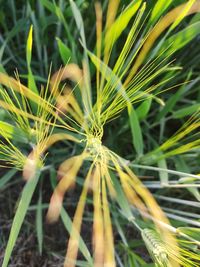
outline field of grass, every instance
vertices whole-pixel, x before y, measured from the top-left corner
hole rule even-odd
[[[200,267],[200,79],[200,0],[153,0],[149,1],[139,0],[128,1],[112,0],[99,1],[77,0],[19,0],[0,1],[0,221],[0,266],[59,267],[93,267]]]

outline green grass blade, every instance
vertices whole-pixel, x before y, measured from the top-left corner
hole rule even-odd
[[[131,129],[133,144],[134,147],[139,157],[143,155],[144,148],[142,132],[141,129],[138,117],[137,118],[137,114],[135,110],[131,104],[128,104],[128,110],[129,118]]]
[[[138,1],[133,1],[119,16],[110,28],[107,33],[105,37],[105,42],[106,50],[109,51],[109,50],[120,36],[127,26],[129,22],[139,8],[142,2],[141,0],[136,0]]]
[[[17,171],[14,169],[12,169],[10,170],[0,178],[0,189],[9,182],[11,178],[15,175]]]
[[[162,43],[162,48],[159,52],[165,51],[165,56],[167,56],[177,51],[186,45],[199,34],[200,34],[200,22],[197,22],[190,25],[177,33],[171,36],[171,37],[164,41],[163,45]]]
[[[39,251],[40,255],[42,255],[43,239],[43,228],[42,224],[43,226],[42,211],[42,193],[40,189],[40,192],[39,197],[36,209],[36,228],[37,236]]]
[[[173,117],[177,119],[177,118],[181,118],[194,114],[199,108],[200,110],[200,103],[196,103],[198,104],[193,104],[195,105],[185,107],[173,112]]]
[[[87,247],[85,243],[81,237],[80,235],[79,244],[79,248],[81,252],[85,258],[88,262],[91,267],[93,266],[93,260]],[[66,229],[70,234],[72,226],[72,221],[68,214],[65,210],[66,209],[62,208],[61,213],[61,218]]]
[[[56,38],[59,50],[60,55],[62,60],[64,64],[65,65],[69,63],[72,56],[72,53],[70,49],[57,37],[58,38]]]
[[[110,173],[114,186],[115,189],[117,194],[117,198],[116,200],[118,204],[121,209],[121,211],[126,218],[130,221],[132,221],[136,218],[133,215],[132,211],[124,192],[123,191],[120,183],[118,179],[113,172],[110,171]]]
[[[172,0],[167,0],[169,1],[163,0],[159,0],[157,1],[156,2],[156,3],[152,11],[150,21],[152,23],[160,17],[160,15],[161,15],[165,12],[172,2]]]
[[[190,83],[186,85],[185,84],[174,94],[173,94],[165,104],[165,105],[161,111],[160,111],[156,117],[155,121],[157,122],[161,120],[165,115],[172,111],[177,102],[183,97],[184,93],[185,93],[191,89],[199,80],[199,78],[196,79]],[[190,72],[187,77],[186,82],[189,80],[192,73],[193,72]]]
[[[152,98],[147,98],[149,99],[144,100],[139,106],[136,110],[136,113],[139,121],[143,120],[144,119],[145,119],[148,114],[151,107],[152,102]]]
[[[38,171],[35,176],[34,178],[27,182],[23,189],[22,193],[17,210],[16,211],[13,221],[9,237],[5,252],[5,254],[3,262],[2,267],[7,267],[15,244],[18,236],[26,214],[33,195],[35,189],[38,182],[40,176],[40,172]]]
[[[55,8],[53,3],[51,2],[53,1],[45,0],[41,0],[42,5],[47,8],[50,12],[56,14]]]

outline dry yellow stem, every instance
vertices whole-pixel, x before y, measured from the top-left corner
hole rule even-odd
[[[104,243],[105,248],[105,252],[104,267],[114,267],[116,266],[115,262],[114,247],[114,241],[112,229],[112,224],[110,216],[109,205],[107,198],[106,185],[105,180],[103,180],[102,183],[102,190],[103,208],[104,227],[105,234]]]
[[[76,64],[72,63],[71,63],[62,68],[58,71],[53,74],[50,81],[50,88],[54,96],[60,95],[59,94],[57,89],[59,86],[60,82],[64,80],[69,79],[75,82],[76,83],[81,84],[83,76],[82,71]]]
[[[135,192],[134,187],[133,189],[129,183],[129,179],[130,179],[128,175],[122,171],[123,170],[118,169],[118,172],[123,189],[130,203],[136,207],[137,207],[140,212],[147,212],[147,209],[144,204],[141,200],[137,195]]]
[[[74,267],[76,266],[76,262],[78,251],[79,244],[80,232],[82,221],[83,214],[85,206],[85,203],[88,191],[88,184],[91,178],[91,174],[93,166],[91,166],[86,178],[83,188],[78,204],[74,217],[72,227],[70,238],[68,244],[67,253],[65,259],[64,267]]]
[[[58,217],[59,217],[62,206],[63,199],[64,195],[68,189],[70,189],[75,183],[76,176],[82,164],[83,160],[83,156],[81,155],[72,158],[64,162],[64,164],[62,167],[62,178],[56,187],[52,196],[50,202],[49,208],[47,214],[47,221],[50,223],[57,221]]]
[[[94,259],[94,267],[102,267],[104,262],[104,249],[109,249],[104,247],[104,231],[103,216],[102,212],[101,191],[101,178],[100,167],[101,166],[97,165],[94,172],[93,177],[93,200],[94,209],[93,230],[93,239]]]

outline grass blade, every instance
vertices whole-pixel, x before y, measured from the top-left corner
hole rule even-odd
[[[58,38],[56,38],[59,50],[60,55],[62,60],[64,64],[65,65],[69,63],[72,56],[71,50],[57,37]]]
[[[31,68],[32,49],[33,39],[33,26],[31,25],[28,36],[26,48],[26,56],[28,71],[28,88],[29,88],[34,92],[38,94],[38,92],[35,81]]]
[[[1,177],[0,182],[0,189],[6,184],[10,181],[11,178],[15,175],[16,171],[15,169],[12,169],[10,170],[5,174]]]
[[[39,250],[40,255],[42,255],[43,238],[43,226],[42,228],[43,223],[42,216],[42,193],[40,189],[40,192],[39,197],[36,209],[36,226],[37,238],[38,242]]]
[[[22,193],[19,204],[14,217],[8,241],[3,262],[2,267],[7,267],[9,262],[9,260],[18,236],[25,217],[27,211],[33,195],[35,189],[38,182],[40,176],[40,172],[38,171],[33,179],[29,180],[26,184],[22,192]]]
[[[138,117],[136,112],[131,104],[128,104],[128,111],[130,124],[131,128],[133,143],[135,149],[139,157],[143,155],[144,146],[143,141],[142,133]]]

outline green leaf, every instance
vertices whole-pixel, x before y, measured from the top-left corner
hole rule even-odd
[[[200,104],[198,103],[196,104],[194,104],[190,106],[185,107],[173,112],[173,117],[176,118],[182,118],[186,116],[188,116],[195,113],[199,108],[200,110]]]
[[[38,242],[39,250],[40,255],[42,255],[43,236],[43,228],[42,224],[43,226],[42,211],[42,198],[41,189],[40,192],[39,197],[36,209],[36,226],[37,238]]]
[[[57,37],[56,39],[57,41],[60,55],[64,64],[65,65],[69,63],[72,56],[72,53],[70,49]]]
[[[109,50],[120,36],[124,30],[127,26],[129,22],[139,8],[142,2],[141,0],[137,0],[132,2],[131,3],[119,16],[107,32],[105,38],[105,42],[106,50]]]
[[[85,243],[81,237],[80,235],[79,244],[79,248],[81,252],[85,258],[88,262],[91,267],[93,266],[93,261],[89,251]],[[64,209],[65,208],[62,208],[61,213],[61,218],[65,227],[69,234],[71,231],[72,225],[72,221],[68,214]]]
[[[40,172],[38,171],[33,179],[29,180],[24,187],[19,203],[18,207],[15,214],[12,225],[8,241],[5,252],[5,255],[3,261],[2,267],[7,267],[15,244],[17,239],[26,214],[30,203],[37,184],[40,176]]]
[[[199,77],[192,82],[187,84],[188,85],[184,84],[179,90],[178,89],[176,93],[172,95],[166,103],[164,107],[158,114],[155,119],[157,122],[161,120],[165,115],[173,110],[173,108],[179,100],[180,100],[184,93],[185,93],[191,89],[199,80]],[[186,83],[189,80],[192,73],[191,71],[188,76],[186,80]]]
[[[10,170],[0,178],[0,189],[9,182],[12,177],[16,174],[17,170],[13,169]]]
[[[52,2],[53,1],[45,0],[41,0],[42,5],[47,8],[50,12],[55,14],[56,13],[54,5]]]
[[[146,118],[146,116],[147,116],[150,109],[151,108],[152,98],[147,98],[149,99],[144,100],[139,106],[136,110],[136,112],[137,116],[140,121]]]
[[[152,23],[160,17],[170,5],[172,2],[172,0],[167,0],[169,1],[163,0],[159,0],[157,1],[156,2],[156,3],[152,11],[150,21]]]
[[[165,56],[167,56],[177,51],[186,45],[199,34],[200,34],[200,22],[197,22],[190,25],[172,36],[166,40],[164,42],[162,45],[162,50],[158,52],[166,51],[165,52]]]
[[[112,171],[110,171],[110,174],[114,185],[115,191],[116,189],[117,196],[116,200],[119,206],[120,207],[123,214],[128,220],[129,221],[133,221],[135,219],[132,212],[129,204],[123,190],[122,191],[122,187],[118,179]]]
[[[133,145],[139,157],[143,155],[144,146],[143,142],[143,138],[141,129],[138,117],[137,118],[137,114],[133,107],[129,102],[128,105],[128,111],[130,124],[131,128],[133,143]]]

